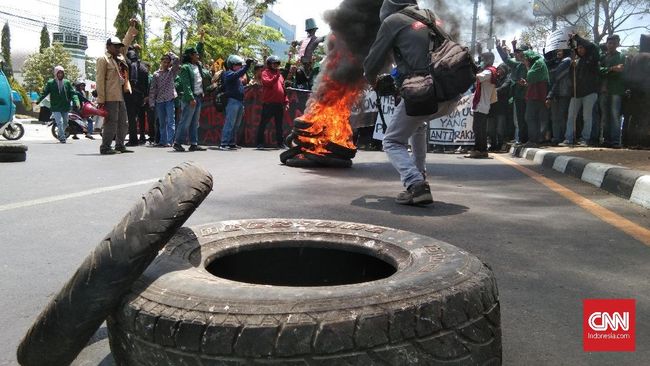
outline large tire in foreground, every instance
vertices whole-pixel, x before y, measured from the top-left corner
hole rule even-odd
[[[112,230],[83,262],[74,275],[37,318],[18,348],[17,356],[20,365],[68,365],[73,361],[105,319],[120,303],[121,299],[162,248],[196,209],[212,189],[212,176],[201,168],[189,162],[174,168],[148,191],[142,198]]]
[[[109,337],[113,354],[118,364],[132,366],[165,365],[422,365],[499,365],[501,361],[500,313],[496,282],[491,270],[475,257],[449,244],[408,232],[372,225],[330,221],[279,219],[263,219],[222,222],[180,230],[135,284],[119,309],[108,318]]]
[[[26,152],[29,148],[27,146],[19,143],[6,143],[2,142],[0,145],[0,162],[22,162],[26,160]]]

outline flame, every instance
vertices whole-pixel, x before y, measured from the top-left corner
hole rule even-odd
[[[324,154],[328,152],[324,147],[329,141],[351,149],[357,149],[352,140],[353,134],[349,120],[352,108],[359,98],[364,86],[363,82],[353,83],[345,83],[336,81],[326,73],[320,81],[317,92],[309,103],[302,119],[313,124],[306,131],[318,137],[299,137],[300,141],[312,143],[315,147],[307,151],[317,154]],[[340,54],[328,60],[328,68],[335,68],[339,57],[344,56]]]

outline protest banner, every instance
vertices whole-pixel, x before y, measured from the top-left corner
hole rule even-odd
[[[546,39],[544,49],[546,53],[562,49],[570,49],[568,42],[569,38],[569,34],[572,33],[572,28],[566,26],[566,28],[552,32]]]
[[[429,121],[429,143],[437,145],[474,145],[474,134],[472,130],[473,114],[471,108],[473,95],[469,94],[462,97],[459,101],[456,108],[449,115]]]

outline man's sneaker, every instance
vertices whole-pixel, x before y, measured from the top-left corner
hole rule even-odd
[[[117,152],[111,148],[112,149],[100,149],[100,154],[103,155],[112,155],[117,154]]]
[[[206,151],[206,149],[197,145],[190,145],[189,150],[190,152],[197,151]]]
[[[135,151],[129,150],[125,147],[123,146],[119,146],[121,147],[116,147],[115,150],[120,153],[132,153]]]
[[[433,203],[433,201],[429,185],[426,181],[421,181],[413,184],[405,191],[398,194],[395,200],[397,204],[410,205],[422,205],[429,204]]]
[[[86,134],[85,137],[92,140],[96,139],[92,136],[93,135],[88,134]]]
[[[255,147],[257,148],[255,149],[262,150],[264,149],[264,145],[263,145],[260,144]]]
[[[185,148],[182,145],[178,144],[174,143],[176,144],[173,144],[173,149],[178,152],[185,152]]]
[[[77,140],[80,138],[76,135],[74,135],[73,134],[72,139]]]
[[[226,148],[229,150],[238,150],[238,149],[237,145],[230,145]]]
[[[573,143],[572,142],[568,140],[565,140],[563,141],[557,145],[563,147],[568,147],[573,146]]]

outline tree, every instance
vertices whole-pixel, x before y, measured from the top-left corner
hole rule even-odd
[[[23,84],[27,90],[34,91],[32,90],[41,91],[47,80],[54,78],[53,70],[55,66],[60,65],[65,69],[66,78],[73,81],[79,77],[79,71],[72,61],[71,55],[59,44],[55,44],[51,47],[45,49],[43,53],[34,53],[27,58],[23,67],[23,73],[24,79]]]
[[[650,26],[648,22],[643,23],[643,18],[650,15],[650,7],[647,0],[535,0],[535,7],[542,10],[546,15],[542,20],[542,24],[548,31],[552,31],[558,26],[575,28],[580,33],[593,39],[595,43],[599,43],[607,36],[620,32],[623,39],[627,32],[641,29],[650,32]],[[640,24],[633,24],[633,20],[638,20]]]
[[[167,42],[171,43],[172,41],[172,29],[171,20],[167,20],[165,23],[164,28],[163,42]]]
[[[205,46],[207,54],[213,57],[220,57],[224,59],[230,54],[239,54],[249,57],[257,57],[269,52],[269,47],[265,44],[270,41],[279,41],[283,39],[281,32],[269,27],[260,25],[259,21],[270,5],[274,4],[276,0],[247,0],[235,2],[222,0],[214,2],[207,0],[179,0],[175,8],[185,11],[185,17],[175,18],[181,23],[189,24],[187,43],[192,44],[198,40],[198,35],[193,25],[186,20],[188,16],[196,20],[197,25],[205,30]]]
[[[0,44],[2,57],[4,60],[4,72],[7,77],[12,78],[13,76],[13,71],[11,59],[11,37],[9,25],[7,21],[3,27],[1,33],[1,40]]]
[[[42,53],[45,49],[50,47],[50,39],[49,32],[46,25],[44,24],[42,29],[41,31],[39,52]]]
[[[119,5],[118,13],[114,22],[114,27],[116,28],[117,36],[120,37],[124,37],[129,27],[129,22],[131,18],[136,18],[141,14],[141,10],[138,3],[138,0],[122,0]],[[139,22],[137,27],[138,34],[135,38],[134,43],[142,44],[143,39],[143,35],[141,29],[141,25]]]
[[[85,58],[85,71],[86,79],[92,80],[96,80],[96,58],[92,58],[87,56]]]

